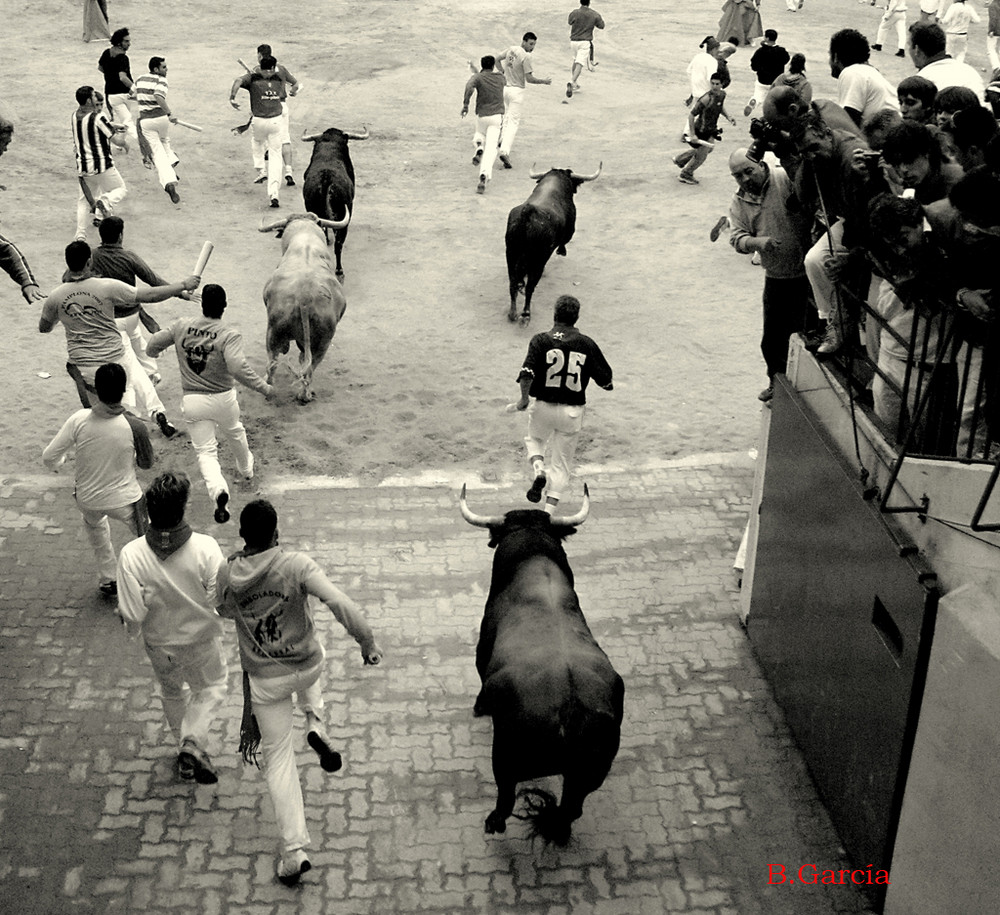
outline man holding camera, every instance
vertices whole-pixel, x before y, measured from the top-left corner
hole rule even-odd
[[[731,245],[740,254],[759,254],[765,273],[763,296],[763,332],[760,346],[770,383],[757,397],[766,403],[773,397],[773,375],[785,372],[789,337],[805,328],[810,298],[810,289],[804,267],[804,255],[808,245],[808,227],[799,208],[789,205],[792,188],[788,174],[779,166],[770,166],[763,161],[750,158],[746,148],[739,148],[731,154],[729,162],[730,171],[739,188],[732,198],[729,216]]]
[[[685,139],[690,148],[674,156],[673,163],[682,169],[678,178],[681,183],[696,185],[700,183],[693,175],[694,171],[702,165],[714,148],[715,141],[721,138],[721,131],[718,127],[718,119],[720,115],[726,118],[733,125],[736,121],[727,113],[724,106],[726,94],[722,87],[723,74],[717,72],[711,77],[710,90],[698,99],[692,107],[688,119],[688,128]]]

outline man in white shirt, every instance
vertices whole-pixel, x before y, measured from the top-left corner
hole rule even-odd
[[[912,24],[909,30],[909,54],[920,75],[933,82],[939,90],[952,86],[964,86],[973,91],[985,105],[985,87],[982,79],[975,69],[969,65],[953,59],[946,52],[946,38],[943,29],[935,23],[920,23]]]
[[[520,122],[521,110],[526,83],[551,85],[551,78],[538,78],[533,75],[531,54],[537,42],[537,36],[531,31],[525,33],[520,46],[511,46],[499,52],[496,59],[498,68],[505,78],[506,84],[504,90],[504,112],[501,128],[499,159],[506,169],[512,168],[510,153]]]
[[[135,536],[143,533],[146,526],[146,515],[135,471],[136,464],[145,469],[151,468],[154,457],[148,434],[141,421],[127,413],[121,403],[126,387],[126,370],[116,362],[100,366],[96,373],[95,384],[98,399],[93,407],[74,412],[41,454],[46,467],[57,472],[71,450],[75,450],[75,477],[74,498],[83,518],[85,532],[97,559],[99,589],[106,597],[117,595],[116,560],[110,533],[109,517],[125,523]]]
[[[867,38],[855,29],[842,29],[831,37],[829,54],[831,74],[838,80],[838,102],[847,112],[858,126],[862,126],[876,113],[885,109],[900,110],[896,89],[880,72],[869,63],[870,49]]]
[[[181,780],[213,785],[219,778],[205,749],[214,715],[226,695],[228,671],[222,644],[223,624],[215,610],[217,576],[225,558],[215,538],[193,531],[184,518],[191,485],[186,474],[167,472],[157,477],[144,494],[151,528],[144,535],[124,546],[118,560],[119,613],[130,631],[141,629],[145,648],[160,686],[163,711],[179,749],[176,769]]]

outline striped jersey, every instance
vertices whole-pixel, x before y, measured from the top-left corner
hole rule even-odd
[[[74,112],[72,126],[78,172],[80,176],[99,174],[114,166],[110,140],[114,133],[113,127],[102,112],[91,112],[81,116]]]
[[[168,89],[167,78],[154,73],[145,73],[134,82],[139,109],[140,117],[154,117],[166,114],[155,97],[156,92],[166,97]]]

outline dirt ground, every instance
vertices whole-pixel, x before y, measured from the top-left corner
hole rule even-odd
[[[669,156],[679,148],[687,63],[720,17],[717,2],[594,0],[609,27],[597,37],[598,70],[582,74],[581,93],[565,101],[570,62],[566,16],[573,4],[486,3],[481,0],[350,0],[246,0],[241,5],[110,0],[111,26],[131,28],[133,76],[139,76],[154,53],[168,59],[171,103],[178,117],[204,126],[202,134],[172,127],[183,202],[175,208],[134,152],[117,160],[130,192],[123,206],[127,243],[169,280],[188,274],[205,239],[216,245],[203,281],[222,283],[230,295],[227,319],[242,330],[250,361],[265,369],[263,285],[279,257],[279,241],[256,231],[267,202],[263,187],[254,185],[248,138],[229,133],[246,115],[229,109],[228,88],[264,40],[305,86],[291,109],[297,187],[283,189],[281,214],[302,211],[301,180],[312,147],[294,138],[330,126],[371,129],[370,139],[350,145],[357,175],[356,209],[345,251],[347,312],[315,381],[317,401],[302,407],[292,400],[290,372],[280,375],[285,394],[273,405],[248,390],[240,393],[245,423],[262,472],[368,478],[446,467],[484,474],[521,468],[524,416],[504,414],[529,337],[550,326],[555,296],[570,292],[582,300],[581,329],[598,340],[616,371],[614,393],[593,388],[579,462],[638,460],[752,448],[758,427],[758,392],[767,381],[759,351],[761,270],[707,234],[735,190],[725,163],[732,148],[746,143],[745,99],[753,87],[746,48],[733,56],[729,109],[738,122],[699,172],[700,187],[680,185]],[[104,86],[95,64],[107,42],[81,43],[80,4],[69,0],[17,2],[4,24],[8,47],[19,49],[2,70],[0,93],[20,115],[14,141],[0,164],[3,229],[26,253],[44,290],[57,284],[63,268],[62,250],[73,237],[77,189],[69,122],[78,85]],[[0,469],[24,472],[40,470],[40,450],[78,403],[65,364],[64,332],[38,335],[36,313],[4,277],[0,290],[6,320],[0,417]],[[538,287],[530,328],[508,324],[504,234],[507,212],[531,192],[531,164],[604,172],[577,193],[578,229],[565,258],[553,257]],[[517,42],[528,28],[539,34],[534,72],[552,78],[552,86],[529,85],[510,172],[499,166],[486,196],[475,195],[477,174],[471,163],[473,120],[459,118],[468,61]],[[836,96],[825,58],[829,36],[838,26],[857,26],[873,40],[881,11],[851,0],[807,0],[801,13],[788,13],[782,0],[763,0],[764,26],[779,29],[779,44],[806,53],[817,96]],[[161,394],[174,421],[180,422],[178,368],[170,351],[161,358]],[[888,48],[876,61],[893,82],[915,71]],[[192,304],[174,300],[152,307],[162,324],[192,311]],[[188,449],[186,435],[167,442],[155,432],[154,441],[166,461]],[[971,36],[969,63],[985,65],[982,26]]]

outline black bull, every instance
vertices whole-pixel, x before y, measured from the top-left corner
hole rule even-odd
[[[322,134],[303,135],[302,140],[314,142],[312,156],[303,178],[303,197],[306,211],[314,214],[321,219],[339,221],[347,217],[348,225],[334,230],[334,249],[337,277],[342,279],[344,275],[342,267],[342,251],[347,235],[354,202],[355,186],[355,175],[348,147],[348,139],[362,140],[370,136],[366,127],[364,134],[343,131],[336,128],[328,128]]]
[[[565,256],[565,247],[575,233],[576,213],[574,194],[582,183],[596,179],[602,170],[600,166],[595,174],[587,176],[576,175],[569,169],[551,169],[546,173],[530,171],[530,176],[538,181],[526,202],[513,208],[509,214],[505,239],[510,293],[510,308],[507,319],[517,321],[517,293],[523,288],[525,300],[520,318],[523,325],[530,321],[530,306],[533,293],[553,252]]]
[[[490,528],[490,545],[496,547],[490,588],[476,653],[476,665],[483,685],[475,704],[475,715],[491,715],[494,729],[492,762],[498,793],[496,808],[485,820],[486,833],[504,832],[515,805],[517,783],[554,775],[564,777],[559,806],[549,792],[532,791],[538,803],[528,809],[535,831],[548,841],[565,844],[570,836],[572,822],[581,817],[584,798],[603,784],[617,753],[623,715],[624,683],[593,636],[582,613],[562,542],[586,516],[588,501],[577,517],[554,522],[543,510],[517,510],[495,518],[481,518],[468,511],[462,491],[462,514],[470,523]]]

